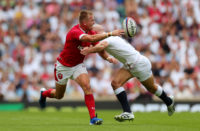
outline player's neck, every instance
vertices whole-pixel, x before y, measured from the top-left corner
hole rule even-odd
[[[79,25],[81,29],[85,32],[88,32],[87,28],[83,25],[81,24]]]

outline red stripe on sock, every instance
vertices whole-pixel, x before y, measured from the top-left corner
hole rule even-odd
[[[88,94],[90,95],[85,95],[85,103],[87,107],[89,112],[90,118],[94,118],[95,116],[95,101],[93,95],[94,94]]]
[[[43,98],[44,97],[47,97],[52,98],[51,93],[51,91],[54,89],[49,89],[45,91],[42,93]]]

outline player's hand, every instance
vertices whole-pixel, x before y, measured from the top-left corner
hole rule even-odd
[[[89,54],[89,47],[84,47],[81,51],[80,53],[83,55],[85,55]]]
[[[112,36],[121,36],[125,34],[124,30],[120,29],[121,30],[116,30],[112,31]]]
[[[108,61],[111,63],[116,64],[118,63],[118,60],[112,57],[108,57],[107,60]]]

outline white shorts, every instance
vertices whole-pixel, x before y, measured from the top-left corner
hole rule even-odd
[[[69,67],[62,65],[58,60],[55,65],[54,72],[54,74],[56,82],[57,83],[61,85],[66,85],[68,81],[68,79],[76,79],[79,75],[84,73],[88,74],[88,73],[84,64],[82,63],[77,65],[73,67]]]
[[[124,67],[125,69],[129,70],[134,77],[138,77],[136,78],[138,79],[142,82],[146,80],[150,77],[151,77],[152,73],[151,67],[151,63],[148,58],[144,57],[146,56],[141,56],[136,63],[125,64]]]

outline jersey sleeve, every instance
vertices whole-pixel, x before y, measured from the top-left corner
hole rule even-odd
[[[78,30],[73,30],[71,34],[71,38],[72,37],[77,40],[79,40],[85,35],[87,35],[83,32]]]

